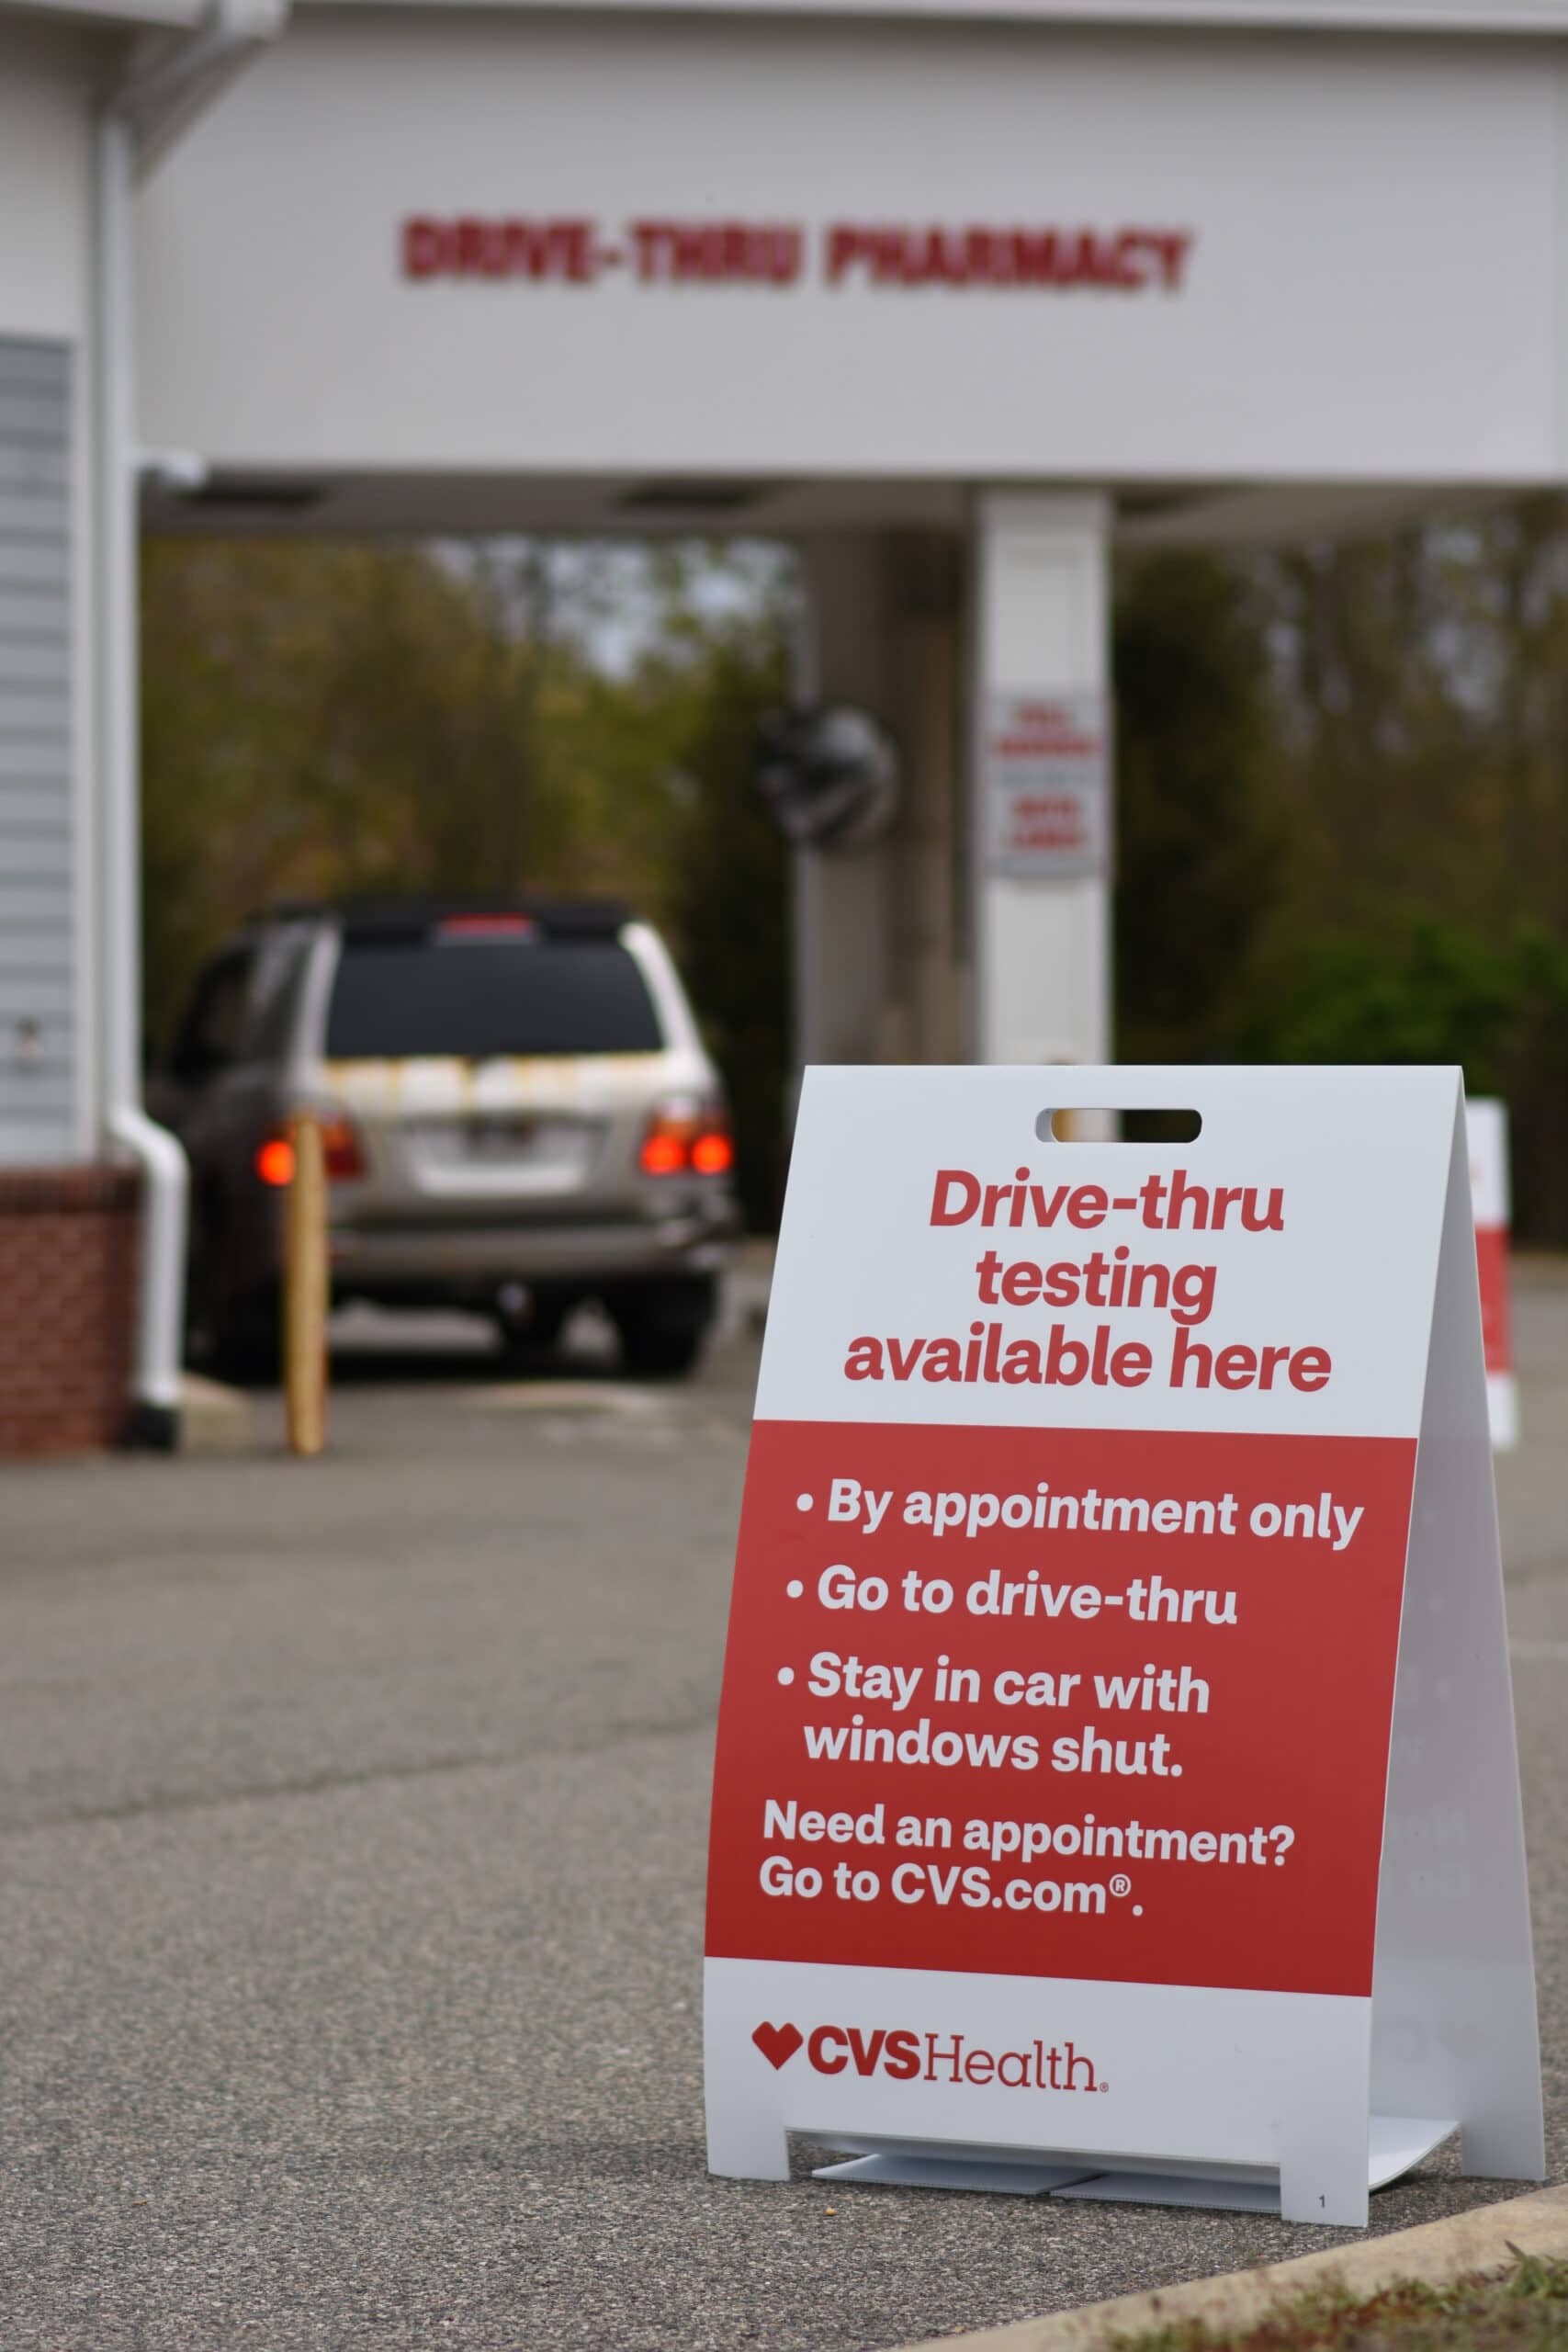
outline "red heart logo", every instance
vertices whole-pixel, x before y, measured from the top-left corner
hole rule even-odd
[[[804,2036],[793,2023],[776,2027],[766,2021],[754,2030],[752,2041],[775,2070],[783,2067],[803,2043]]]

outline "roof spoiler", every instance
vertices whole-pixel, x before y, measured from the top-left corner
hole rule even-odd
[[[476,929],[487,918],[493,918],[499,931],[521,918],[547,938],[611,939],[633,915],[624,901],[609,899],[566,899],[544,895],[500,893],[434,897],[365,898],[321,903],[312,910],[319,918],[336,922],[345,941],[357,944],[417,943],[429,939],[446,924]],[[296,901],[273,910],[274,917],[299,918],[310,910]]]

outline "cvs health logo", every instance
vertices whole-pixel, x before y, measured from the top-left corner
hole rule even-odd
[[[752,2030],[753,2042],[775,2071],[784,2068],[804,2046],[809,2065],[819,2074],[838,2076],[852,2068],[862,2077],[881,2074],[895,2081],[944,2081],[1054,2091],[1100,2091],[1107,2088],[1089,2056],[1077,2052],[1072,2041],[1047,2048],[1043,2040],[998,2053],[971,2042],[963,2034],[919,2033],[913,2030],[818,2025],[807,2035],[792,2022],[777,2025],[764,2021]]]
[[[776,2027],[765,2021],[755,2029],[752,2036],[753,2041],[775,2070],[780,2069],[803,2044],[804,2037],[793,2023]]]

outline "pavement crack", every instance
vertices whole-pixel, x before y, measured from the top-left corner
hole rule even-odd
[[[217,1812],[281,1799],[329,1794],[346,1790],[508,1768],[543,1760],[604,1754],[644,1741],[673,1739],[715,1732],[716,1716],[707,1713],[677,1721],[623,1724],[608,1738],[431,1758],[416,1762],[329,1771],[270,1781],[258,1786],[204,1792],[175,1792],[117,1804],[74,1807],[37,1814],[29,1819],[0,1822],[0,1840],[20,1838],[51,1829]]]

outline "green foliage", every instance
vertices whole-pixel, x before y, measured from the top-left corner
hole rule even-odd
[[[1556,496],[1514,500],[1483,515],[1348,546],[1307,548],[1255,568],[1254,591],[1274,659],[1272,796],[1288,833],[1283,881],[1249,970],[1238,1049],[1268,1059],[1460,1062],[1472,1091],[1500,1093],[1511,1110],[1517,1227],[1531,1238],[1568,1241],[1568,1200],[1561,1178],[1568,1134],[1568,500]]]
[[[1461,1063],[1472,1091],[1500,1093],[1512,1112],[1517,1227],[1533,1238],[1568,1240],[1568,503],[1557,495],[1506,502],[1485,514],[1353,544],[1312,546],[1247,564],[1194,555],[1157,557],[1125,568],[1116,629],[1120,873],[1117,922],[1118,1050],[1122,1059]]]
[[[1114,640],[1118,858],[1115,946],[1119,1058],[1131,1062],[1205,1059],[1224,1050],[1233,1031],[1243,974],[1258,925],[1275,894],[1283,829],[1265,790],[1270,745],[1268,659],[1245,581],[1214,558],[1182,552],[1127,565],[1119,584]]]
[[[1394,911],[1378,927],[1329,933],[1293,945],[1260,965],[1241,1034],[1242,1050],[1258,1058],[1303,1063],[1459,1063],[1472,1093],[1496,1095],[1510,1105],[1516,1224],[1522,1234],[1548,1240],[1568,1236],[1561,1173],[1568,1143],[1568,947],[1540,924],[1522,921],[1495,931],[1407,908]]]
[[[1313,940],[1293,956],[1289,976],[1276,975],[1253,1014],[1276,1060],[1325,1063],[1462,1063],[1474,1091],[1509,1093],[1524,1080],[1544,1041],[1540,1030],[1562,1008],[1568,978],[1568,957],[1544,933],[1527,925],[1502,939],[1416,910],[1403,910],[1374,932],[1330,933]]]
[[[790,1069],[788,853],[750,780],[759,720],[786,693],[785,655],[777,635],[718,649],[709,664],[703,704],[684,747],[682,765],[693,793],[682,838],[674,913],[688,980],[707,1025],[710,1047],[725,1077],[735,1115],[739,1184],[749,1225],[761,1231],[776,1226],[783,1181],[785,1099]]]
[[[196,542],[154,543],[145,553],[143,592],[143,795],[147,1022],[153,1036],[164,1034],[197,963],[238,920],[276,898],[393,888],[509,888],[523,877],[529,844],[529,714],[539,666],[534,649],[509,641],[480,592],[415,553],[281,544]]]
[[[1403,2281],[1367,2298],[1342,2290],[1312,2291],[1280,2301],[1257,2322],[1217,2330],[1198,2320],[1111,2339],[1112,2352],[1562,2352],[1568,2344],[1568,2264],[1526,2256],[1500,2274],[1475,2274],[1438,2287],[1420,2280]]]

